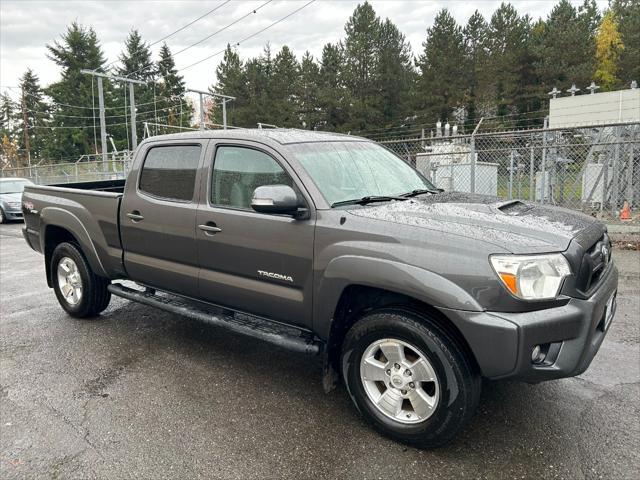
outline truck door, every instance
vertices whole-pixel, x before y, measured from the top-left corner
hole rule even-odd
[[[315,215],[311,207],[311,219],[297,220],[290,216],[262,214],[252,210],[250,204],[254,189],[263,185],[286,184],[292,186],[310,207],[312,203],[291,169],[278,153],[261,144],[237,141],[232,144],[226,143],[210,144],[207,162],[211,163],[207,177],[203,176],[202,198],[198,208],[196,223],[196,234],[200,267],[199,285],[200,297],[211,302],[234,309],[294,324],[311,327],[312,301],[312,268]]]
[[[170,143],[148,143],[140,153],[144,157],[129,174],[120,214],[121,236],[124,252],[124,265],[130,278],[141,283],[160,289],[191,296],[197,296],[198,271],[195,232],[197,171],[207,145],[196,141],[178,141]]]

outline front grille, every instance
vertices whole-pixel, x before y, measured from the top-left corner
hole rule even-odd
[[[582,293],[587,294],[596,288],[609,266],[611,261],[611,242],[606,232],[598,241],[587,250],[583,256],[577,279],[577,287]]]

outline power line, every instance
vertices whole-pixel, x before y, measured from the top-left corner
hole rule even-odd
[[[55,118],[70,118],[89,119],[93,119],[96,117],[92,116],[70,115],[60,114],[56,112],[45,112],[28,109],[26,110],[32,114],[46,116],[51,116]],[[174,103],[169,106],[156,111],[170,110],[171,109],[180,106],[180,103]],[[119,118],[126,117],[127,113],[123,114],[111,115],[105,116],[106,119],[113,118]],[[154,112],[154,110],[148,110],[141,112],[137,113],[137,115],[143,115]]]
[[[550,109],[541,109],[524,112],[490,116],[484,116],[485,120],[492,120],[519,117],[512,121],[530,121],[544,119],[544,116],[534,117],[527,117],[531,115],[544,113],[548,114]],[[362,135],[367,134],[378,135],[382,135],[389,132],[406,128],[402,125],[391,126],[387,127],[381,127],[370,129],[358,130],[352,131],[352,133]],[[431,126],[435,126],[437,122],[427,122],[425,123],[413,124],[406,126],[412,128],[422,126],[426,127]],[[558,107],[554,108],[554,112],[558,111],[574,109],[576,107],[570,106]],[[605,105],[610,105],[612,101],[604,101],[592,103],[588,106]],[[405,115],[400,118],[403,118],[408,122],[416,119],[411,115]],[[455,124],[459,126],[465,126],[472,125],[475,123],[467,121]],[[580,112],[585,114],[592,113],[600,113],[600,109],[596,111]],[[574,114],[569,114],[561,115],[559,114],[555,117],[562,117],[571,116]],[[417,115],[416,118],[424,117],[427,115]],[[632,108],[622,108],[622,110],[634,109]],[[381,132],[379,133],[371,133],[373,132]]]
[[[71,108],[84,109],[93,110],[95,111],[100,109],[96,107],[87,107],[56,102],[54,101],[44,101],[52,106],[63,106]],[[137,107],[149,105],[156,103],[156,101],[152,101],[148,102],[137,104],[136,103]],[[105,110],[118,110],[123,107],[109,106],[105,106]],[[156,99],[165,100],[174,100],[170,97],[160,96]],[[28,92],[25,92],[26,95],[36,98],[40,98],[38,96]],[[19,90],[19,87],[5,87],[14,90]],[[15,105],[19,104],[15,100],[11,100]],[[44,96],[51,98],[50,96],[45,94]]]
[[[64,125],[31,125],[27,124],[28,128],[47,129],[89,129],[94,127],[91,125],[78,125],[74,126]],[[121,123],[107,124],[106,126],[107,128],[128,125],[131,123],[127,122],[123,122]],[[169,115],[165,116],[159,117],[160,120],[167,120],[171,117]],[[147,120],[142,119],[140,121],[136,120],[136,123],[143,123]]]
[[[162,42],[180,32],[199,21],[221,8],[232,1],[230,0],[226,0],[221,4],[212,9],[195,19],[176,30],[161,38],[149,44],[147,48],[153,47],[159,43]],[[103,67],[101,67],[105,69],[121,60],[117,59],[109,63]],[[143,50],[146,47],[144,46],[132,53],[134,54]]]
[[[234,42],[234,46],[238,46],[248,40],[258,35],[271,28],[292,16],[316,1],[317,0],[310,0],[310,1],[285,16],[256,32],[244,38],[237,42]],[[182,71],[192,67],[223,53],[226,49],[226,48],[204,58],[184,67],[177,69],[178,71]]]
[[[215,32],[190,45],[175,53],[174,52],[174,57],[179,54],[209,39],[227,29],[241,21],[251,15],[257,13],[257,11],[261,9],[273,1],[274,0],[269,0],[259,6],[241,17],[237,19],[233,22],[221,28]]]
[[[256,13],[259,10],[273,1],[274,0],[267,0],[266,2],[230,23],[211,34],[180,50],[172,54],[174,58],[179,54],[184,52],[195,46],[200,44],[227,29],[243,20],[249,16]],[[152,62],[147,64],[135,71],[126,76],[129,77],[141,71],[154,64],[156,62]]]

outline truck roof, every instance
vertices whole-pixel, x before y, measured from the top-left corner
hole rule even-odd
[[[254,129],[244,128],[236,128],[225,130],[199,130],[173,134],[153,136],[144,141],[183,139],[200,139],[204,138],[213,139],[259,140],[267,139],[278,143],[282,145],[298,143],[320,142],[343,141],[370,141],[370,140],[360,137],[337,133],[297,129],[277,128]]]

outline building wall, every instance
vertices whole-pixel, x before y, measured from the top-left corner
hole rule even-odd
[[[615,91],[556,98],[550,100],[549,127],[554,128],[572,127],[624,122],[640,121],[640,88]]]

